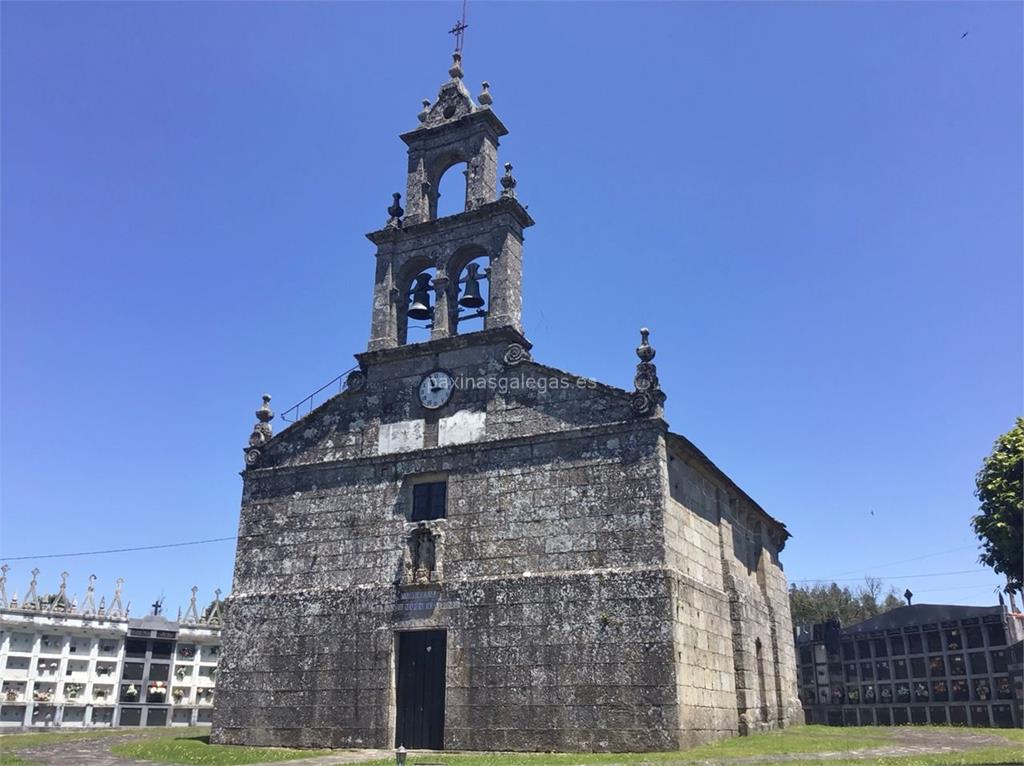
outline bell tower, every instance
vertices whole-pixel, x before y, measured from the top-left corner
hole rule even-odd
[[[507,163],[499,180],[498,139],[509,132],[494,112],[487,81],[475,102],[463,82],[461,54],[458,50],[435,102],[424,101],[417,128],[400,136],[408,147],[408,171],[404,211],[400,194],[395,192],[386,227],[366,235],[377,247],[374,292],[369,352],[408,344],[410,327],[427,327],[431,341],[481,329],[510,327],[521,333],[521,286],[523,230],[535,223],[517,199],[511,164]],[[463,210],[438,218],[439,183],[445,172],[464,162],[466,166]]]

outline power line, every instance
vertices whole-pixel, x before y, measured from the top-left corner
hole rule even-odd
[[[265,535],[251,535],[247,536],[231,536],[153,545],[128,547],[91,551],[83,551],[67,553],[54,553],[24,556],[4,557],[0,558],[7,561],[14,561],[46,559],[101,555],[130,552],[184,547],[230,541],[234,541],[250,537],[265,537]],[[939,576],[989,572],[984,569],[973,569],[944,572],[887,576],[877,578],[883,580],[893,580],[914,579]],[[788,581],[792,583],[847,582],[859,582],[865,578],[810,578]]]
[[[129,552],[181,547],[236,540],[237,536],[216,538],[165,544],[119,548],[104,550],[54,554],[44,554],[32,556],[0,557],[4,560],[9,561],[71,557]]]
[[[960,574],[989,572],[988,570],[980,569],[973,569],[971,570],[963,570],[922,574],[900,575],[879,577],[876,579],[885,580],[898,580],[927,577]],[[836,582],[854,582],[863,580],[865,578],[851,578],[841,579],[819,578],[817,579],[811,579],[791,580],[790,583],[813,582],[823,582],[827,581]]]
[[[963,550],[976,548],[976,545],[968,545],[950,549],[931,553],[920,556],[904,559],[883,564],[878,564],[853,570],[835,575],[835,577],[841,577],[862,570],[875,570],[904,563],[908,563]],[[820,578],[823,579],[835,579],[833,578]]]

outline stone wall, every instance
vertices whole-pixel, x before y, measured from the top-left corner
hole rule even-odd
[[[631,415],[628,393],[528,361],[511,366],[503,359],[508,342],[526,341],[508,328],[431,342],[431,355],[414,346],[362,354],[366,385],[340,395],[270,441],[245,473],[234,586],[225,631],[213,736],[219,742],[306,746],[393,746],[395,724],[395,631],[444,627],[448,632],[445,744],[447,748],[531,750],[665,750],[757,728],[794,723],[795,671],[785,580],[776,554],[786,532],[688,442],[668,432],[662,420]],[[511,376],[523,381],[567,381],[567,385],[459,389],[442,414],[423,411],[414,394],[424,374],[439,368],[464,377]],[[408,518],[415,481],[447,480],[447,518],[413,524]],[[423,583],[410,582],[410,535],[422,532],[436,544],[436,568]]]
[[[393,747],[393,630],[447,627],[449,647],[445,737],[446,748],[476,750],[661,750],[677,747],[678,709],[674,674],[670,584],[662,572],[652,569],[590,575],[569,574],[490,579],[444,586],[428,611],[421,611],[422,600],[406,604],[393,588],[325,589],[315,593],[237,597],[233,602],[218,690],[215,738],[218,742],[292,746]]]

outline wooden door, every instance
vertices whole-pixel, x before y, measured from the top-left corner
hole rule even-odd
[[[413,749],[443,749],[446,654],[446,631],[442,630],[398,632],[397,650],[396,695],[397,716],[395,745]]]

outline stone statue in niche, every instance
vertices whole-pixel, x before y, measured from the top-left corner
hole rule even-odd
[[[439,556],[440,540],[440,532],[432,529],[428,523],[420,522],[411,532],[408,539],[405,555],[405,583],[422,585],[437,582],[440,578]]]

